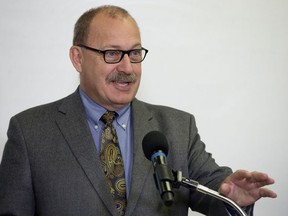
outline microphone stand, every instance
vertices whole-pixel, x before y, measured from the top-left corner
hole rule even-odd
[[[177,188],[178,188],[181,186],[183,186],[189,189],[193,189],[204,194],[206,194],[224,202],[230,206],[238,212],[240,216],[247,216],[247,214],[233,201],[228,198],[223,196],[217,192],[206,187],[202,185],[201,185],[196,181],[189,179],[186,178],[182,176],[182,172],[180,171],[172,171],[174,175],[174,182],[172,182],[172,187]]]

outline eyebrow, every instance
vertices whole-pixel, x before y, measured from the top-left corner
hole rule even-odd
[[[112,48],[112,49],[116,49],[121,50],[121,47],[118,45],[108,45],[103,47],[105,48],[103,49],[108,49],[108,50]],[[142,47],[141,43],[138,43],[134,45],[130,48],[132,49],[136,49],[136,47],[138,47],[142,48]]]

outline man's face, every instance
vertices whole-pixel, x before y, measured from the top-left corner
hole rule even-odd
[[[114,64],[107,64],[104,60],[103,54],[94,52],[86,49],[77,47],[78,53],[81,59],[77,70],[80,74],[80,88],[91,98],[97,103],[109,110],[116,110],[126,105],[132,101],[136,94],[140,83],[141,75],[141,63],[130,63],[129,55],[124,55],[123,59],[118,63]],[[137,26],[130,18],[124,19],[113,19],[101,14],[94,18],[90,26],[88,37],[85,45],[101,50],[128,50],[141,48],[140,32]],[[129,82],[125,81],[125,76],[128,76],[132,74],[135,78],[135,82]],[[124,81],[116,81],[112,76],[124,75]]]

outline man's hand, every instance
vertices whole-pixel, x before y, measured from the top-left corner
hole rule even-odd
[[[243,170],[239,170],[227,177],[223,182],[219,189],[219,193],[220,193],[229,198],[239,205],[241,207],[247,206],[252,204],[262,197],[267,197],[274,198],[278,197],[276,193],[264,187],[264,186],[273,184],[274,180],[264,173],[258,172],[250,172]]]

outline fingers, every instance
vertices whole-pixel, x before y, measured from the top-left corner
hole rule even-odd
[[[275,182],[274,179],[270,178],[266,173],[256,171],[252,172],[249,172],[245,170],[238,170],[230,176],[232,178],[228,180],[244,181],[242,180],[244,180],[248,182],[256,184],[259,188],[264,186],[267,185],[273,184]]]
[[[241,206],[246,206],[251,204],[255,202],[262,197],[276,198],[277,194],[271,190],[264,187],[264,186],[269,185],[274,183],[274,180],[265,173],[255,171],[253,172],[249,172],[245,170],[238,170],[226,178],[219,188],[219,193],[220,193],[229,198]]]
[[[236,185],[241,187],[241,185],[247,185],[247,183],[251,183],[251,179],[252,177],[251,173],[245,170],[237,170],[237,171],[233,173],[225,179],[223,183],[225,183],[231,186]]]
[[[233,173],[230,177],[231,179],[229,180],[236,180],[240,181],[244,179],[248,179],[252,177],[252,173],[249,172],[245,170],[237,170],[237,171]]]
[[[251,178],[256,182],[260,182],[269,180],[269,181],[273,179],[269,178],[269,176],[265,173],[254,171],[255,172],[251,172]]]
[[[271,178],[265,173],[257,172],[255,171],[251,173],[251,178],[247,181],[251,181],[250,182],[255,184],[258,188],[262,188],[261,187],[269,185],[274,184],[275,180]]]
[[[269,189],[265,188],[260,188],[259,194],[261,197],[265,197],[276,198],[277,196],[277,194],[273,191]]]

